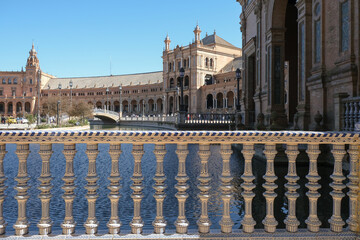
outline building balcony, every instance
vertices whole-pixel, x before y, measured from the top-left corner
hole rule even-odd
[[[10,131],[0,133],[0,234],[6,239],[42,239],[236,239],[356,239],[359,224],[357,201],[359,190],[359,133],[322,132],[196,131]],[[346,164],[350,169],[342,168]]]

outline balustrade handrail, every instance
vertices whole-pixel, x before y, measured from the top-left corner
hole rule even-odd
[[[359,102],[360,100],[360,96],[358,97],[350,97],[341,99],[342,103],[357,102]]]
[[[45,142],[50,143],[66,143],[70,142],[103,143],[113,142],[124,143],[178,143],[185,143],[194,144],[203,142],[217,144],[225,142],[229,144],[247,143],[258,144],[270,143],[283,144],[291,143],[304,144],[312,143],[325,144],[334,144],[338,143],[347,144],[354,144],[360,142],[359,138],[360,133],[352,132],[320,132],[298,131],[80,131],[68,130],[56,131],[33,130],[31,131],[0,131],[0,143],[41,143]]]
[[[50,159],[53,153],[53,143],[64,143],[65,171],[62,182],[65,217],[61,225],[63,235],[74,235],[76,223],[72,213],[76,190],[74,164],[77,143],[86,143],[86,151],[88,167],[85,189],[87,190],[85,196],[88,206],[88,217],[83,224],[87,238],[113,239],[114,235],[107,237],[93,235],[98,231],[99,222],[96,216],[96,202],[98,198],[99,179],[96,163],[99,152],[98,143],[108,143],[110,159],[109,192],[108,197],[110,201],[111,215],[106,217],[109,234],[119,234],[122,224],[118,215],[121,184],[121,178],[119,170],[123,143],[131,143],[133,160],[132,191],[131,196],[134,208],[133,217],[130,223],[132,236],[119,236],[124,239],[142,238],[144,223],[141,208],[141,202],[144,197],[143,190],[145,186],[142,170],[142,158],[145,153],[144,144],[156,144],[153,151],[156,161],[156,171],[153,179],[155,192],[153,196],[156,202],[156,216],[152,223],[155,236],[151,236],[152,239],[169,237],[165,234],[167,223],[163,210],[165,201],[166,178],[164,167],[164,157],[168,150],[165,144],[177,144],[176,152],[178,160],[178,173],[175,179],[178,183],[173,187],[178,191],[175,195],[178,202],[178,214],[175,223],[176,233],[181,235],[171,236],[172,239],[186,239],[190,225],[186,217],[186,204],[189,177],[186,170],[186,161],[189,156],[188,144],[198,144],[199,167],[201,170],[197,178],[201,210],[197,223],[199,234],[197,238],[206,239],[215,239],[229,237],[233,239],[251,239],[256,224],[252,212],[253,197],[260,192],[255,191],[256,185],[252,167],[256,144],[263,144],[266,168],[262,186],[266,191],[262,193],[266,203],[266,216],[262,221],[264,228],[262,239],[276,238],[278,222],[275,218],[274,200],[277,196],[276,190],[279,186],[276,180],[274,161],[278,152],[276,145],[281,144],[287,145],[284,153],[287,157],[288,171],[286,177],[285,192],[287,210],[285,222],[287,238],[300,237],[305,233],[308,239],[317,239],[322,231],[317,209],[321,185],[317,164],[320,153],[320,144],[332,144],[333,168],[330,197],[332,198],[333,210],[329,223],[331,232],[327,229],[321,239],[355,239],[359,224],[357,202],[359,191],[359,171],[358,167],[360,148],[360,133],[351,132],[253,131],[65,131],[0,131],[0,234],[5,234],[6,220],[3,216],[3,207],[8,198],[5,192],[6,187],[5,182],[6,178],[3,165],[6,152],[6,144],[13,143],[17,144],[15,153],[19,159],[18,164],[17,183],[14,188],[17,192],[15,197],[18,206],[17,219],[13,227],[17,236],[28,234],[30,225],[26,212],[30,177],[27,170],[27,163],[30,152],[29,144],[40,144],[40,153],[42,168],[39,183],[41,207],[41,217],[37,225],[40,235],[48,235],[52,230],[53,224],[50,213],[51,189],[57,187],[51,184]],[[220,144],[220,158],[215,158],[222,166],[219,185],[222,213],[220,222],[221,233],[212,238],[210,231],[211,221],[208,214],[208,209],[212,176],[209,171],[210,144]],[[234,188],[230,168],[230,158],[233,152],[231,144],[242,144],[241,152],[244,160],[242,183],[238,184],[244,203],[244,214],[241,221],[243,236],[239,231],[233,234],[233,223],[230,213],[230,206]],[[296,172],[297,160],[300,153],[299,148],[300,144],[306,144],[309,170],[305,187],[309,210],[309,214],[305,222],[308,231],[299,231],[300,222],[297,217],[297,201],[300,178]],[[344,229],[345,222],[342,218],[342,205],[345,192],[348,196],[349,213],[346,222],[349,227]],[[349,157],[349,174],[345,176],[342,170],[342,160],[347,153]]]

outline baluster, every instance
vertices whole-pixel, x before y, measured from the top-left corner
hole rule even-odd
[[[288,190],[285,194],[288,199],[288,215],[284,222],[286,226],[287,231],[292,232],[296,232],[298,231],[298,227],[300,223],[296,217],[296,200],[299,196],[299,195],[296,190],[300,188],[300,186],[296,182],[300,179],[299,178],[296,173],[296,160],[298,153],[299,155],[298,146],[296,145],[287,145],[287,150],[284,152],[287,154],[289,163],[288,164],[288,173],[285,177],[288,182],[284,185]]]
[[[223,214],[219,224],[221,225],[221,231],[224,233],[231,233],[232,231],[232,227],[234,224],[230,216],[230,202],[233,196],[232,189],[233,191],[233,187],[231,183],[232,179],[233,179],[231,175],[230,168],[230,158],[232,153],[231,146],[230,144],[221,144],[221,148],[220,153],[222,157],[223,161],[222,174],[220,180],[221,178],[221,183],[220,188],[222,191],[221,198],[223,202]]]
[[[17,154],[19,160],[18,173],[17,177],[15,179],[18,183],[14,190],[17,190],[17,194],[15,197],[18,203],[18,217],[16,222],[13,226],[15,230],[15,235],[24,235],[28,233],[29,223],[26,216],[26,203],[29,197],[27,190],[30,188],[27,184],[28,180],[30,179],[27,172],[27,158],[29,154],[29,144],[17,144],[16,154]]]
[[[87,184],[85,187],[87,190],[86,198],[88,202],[88,217],[85,223],[84,224],[86,234],[93,234],[97,233],[97,229],[99,224],[97,220],[95,215],[96,209],[96,201],[98,197],[97,190],[99,187],[97,184],[97,180],[100,178],[97,176],[96,167],[96,159],[99,152],[98,149],[98,144],[87,144],[87,148],[86,153],[88,157],[89,162],[88,169],[88,174],[86,178]]]
[[[350,110],[348,114],[349,124],[349,129],[347,130],[351,131],[355,128],[353,128],[354,126],[353,117],[354,103],[352,102],[350,102],[349,105]]]
[[[65,202],[65,217],[63,223],[61,224],[63,235],[70,235],[74,233],[76,224],[73,217],[73,202],[75,198],[74,190],[76,188],[74,183],[75,179],[73,161],[74,161],[74,157],[76,153],[76,144],[64,144],[64,148],[63,153],[65,157],[66,163],[65,173],[62,179],[64,181],[64,185],[62,188],[64,191],[63,198]]]
[[[355,123],[360,122],[360,101],[358,102],[356,102],[357,108],[357,113],[356,111],[357,117],[357,122]]]
[[[5,229],[7,225],[7,224],[3,216],[3,203],[5,199],[6,195],[5,197],[4,191],[8,188],[7,187],[4,183],[7,178],[5,177],[3,165],[3,160],[7,152],[6,149],[6,145],[4,144],[0,144],[0,235],[4,234],[5,233]]]
[[[345,121],[344,119],[345,126],[344,130],[347,131],[349,130],[349,103],[347,102],[345,102],[345,111],[344,115],[345,117]]]
[[[142,191],[144,187],[142,183],[144,179],[142,175],[141,162],[142,157],[144,153],[143,149],[143,145],[134,144],[133,147],[132,154],[134,158],[134,170],[133,175],[131,179],[133,182],[133,186],[132,184],[131,188],[133,192],[131,196],[134,202],[134,216],[130,224],[132,234],[141,234],[144,223],[142,219],[140,214],[141,204],[142,199],[144,196],[142,192]]]
[[[331,230],[335,232],[341,232],[342,228],[345,223],[341,217],[341,200],[345,195],[342,191],[346,186],[342,183],[345,179],[342,173],[342,160],[345,154],[344,145],[340,145],[334,144],[332,152],[335,160],[334,165],[334,169],[333,173],[330,177],[334,181],[329,185],[334,189],[330,194],[333,199],[333,215],[329,221]]]
[[[354,122],[353,126],[353,130],[355,130],[355,124],[359,121],[358,116],[358,102],[353,102],[354,109],[353,110],[353,124]]]
[[[241,177],[244,181],[241,185],[241,186],[244,190],[242,193],[245,203],[245,214],[243,219],[241,223],[243,226],[243,231],[246,233],[251,233],[254,231],[254,227],[256,224],[255,220],[253,219],[252,212],[252,201],[255,196],[255,194],[252,190],[256,187],[253,181],[255,178],[252,171],[252,159],[255,152],[254,149],[254,144],[243,144],[243,148],[242,153],[244,157],[245,161],[244,168],[244,173]]]
[[[347,194],[349,197],[349,206],[350,210],[349,217],[346,222],[349,226],[349,229],[354,232],[358,230],[359,222],[358,224],[357,213],[357,198],[359,193],[359,189],[358,185],[359,183],[359,179],[358,175],[359,175],[358,169],[359,165],[358,163],[359,157],[359,145],[351,144],[348,151],[350,158],[350,172],[348,176],[349,182],[347,185],[348,189],[349,187],[349,191]]]
[[[317,201],[321,194],[316,191],[322,187],[318,182],[321,178],[318,174],[317,169],[317,159],[320,153],[319,146],[318,144],[309,144],[306,152],[307,152],[309,159],[309,172],[306,178],[308,179],[308,183],[305,186],[310,190],[306,194],[309,199],[309,217],[304,221],[307,225],[308,230],[312,232],[318,232],[320,227],[321,223],[317,215]]]
[[[107,226],[109,229],[109,233],[112,234],[119,234],[120,232],[121,222],[118,216],[118,203],[121,196],[119,192],[121,188],[121,184],[120,183],[121,179],[119,171],[119,158],[122,152],[121,149],[121,145],[119,144],[110,144],[109,155],[110,153],[111,161],[111,170],[110,177],[108,178],[110,182],[110,184],[107,188],[111,191],[108,195],[108,196],[111,202],[111,215],[110,219],[107,224]]]
[[[274,199],[275,199],[277,195],[274,191],[277,187],[278,186],[274,183],[277,178],[275,175],[274,170],[274,159],[277,152],[276,149],[276,145],[274,144],[266,144],[265,147],[264,153],[266,157],[267,161],[267,164],[266,173],[263,177],[266,181],[263,185],[263,186],[266,190],[263,194],[266,200],[266,206],[267,204],[266,211],[266,216],[264,220],[261,222],[264,224],[264,228],[266,232],[268,232],[272,233],[276,231],[276,227],[278,223],[275,219],[274,214]]]
[[[42,192],[38,195],[41,201],[42,209],[42,216],[38,224],[39,232],[40,235],[47,235],[51,233],[52,225],[52,221],[49,213],[50,201],[52,196],[50,192],[52,186],[50,182],[52,179],[50,171],[50,159],[53,152],[52,149],[52,144],[40,144],[40,149],[39,154],[42,160],[42,170],[39,179],[41,183],[38,189]]]
[[[156,158],[157,164],[156,171],[154,179],[155,183],[153,187],[156,191],[154,195],[154,197],[156,201],[157,210],[157,214],[155,219],[152,224],[153,224],[154,228],[154,232],[158,234],[162,234],[165,233],[165,230],[167,223],[163,215],[163,203],[166,196],[166,195],[164,191],[167,187],[164,183],[166,179],[166,177],[164,173],[163,164],[163,160],[166,153],[165,146],[166,145],[160,144],[156,144],[155,147],[154,153]]]
[[[208,160],[210,156],[211,152],[210,151],[210,145],[208,144],[200,144],[199,147],[199,151],[198,153],[201,160],[201,170],[200,175],[197,180],[201,183],[197,185],[200,191],[198,195],[199,199],[200,197],[201,205],[201,214],[199,219],[197,223],[199,229],[199,233],[209,233],[211,224],[211,222],[208,216],[208,201],[210,197],[209,192],[211,188],[209,184],[211,178],[208,171]]]
[[[185,164],[186,158],[189,152],[187,149],[187,144],[178,144],[177,147],[176,153],[179,159],[178,174],[175,178],[178,182],[175,186],[175,187],[178,191],[175,196],[178,200],[178,210],[179,212],[178,217],[175,223],[176,228],[176,232],[182,234],[186,234],[188,229],[189,223],[185,215],[185,204],[186,200],[188,197],[188,195],[186,191],[189,187],[190,186],[186,183],[189,178],[186,173],[186,166]]]

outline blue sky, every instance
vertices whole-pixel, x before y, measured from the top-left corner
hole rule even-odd
[[[218,35],[236,46],[241,47],[241,35],[239,21],[241,10],[240,4],[233,0],[184,0],[180,1],[170,0],[65,0],[58,1],[40,0],[0,0],[0,53],[0,71],[18,71],[25,65],[32,42],[34,42],[43,71],[58,77],[97,76],[110,74],[110,61],[111,60],[112,75],[156,71],[162,70],[162,61],[161,57],[164,45],[164,39],[168,33],[172,41],[171,48],[177,45],[188,45],[194,37],[193,31],[197,21],[202,31],[202,38],[207,31],[211,35],[215,28]]]

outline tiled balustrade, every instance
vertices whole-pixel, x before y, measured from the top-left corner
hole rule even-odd
[[[9,238],[5,233],[6,221],[2,212],[5,199],[6,181],[13,181],[4,175],[3,160],[6,153],[6,143],[16,143],[16,154],[19,160],[15,188],[17,192],[15,197],[18,205],[17,220],[13,227],[17,236],[27,235],[29,231],[29,222],[26,212],[29,184],[27,165],[29,153],[29,144],[40,144],[39,154],[42,160],[42,169],[39,181],[41,208],[41,218],[37,225],[39,230],[38,235],[32,237],[48,239],[75,239],[79,238],[100,239],[156,239],[169,237],[173,239],[222,239],[226,238],[235,239],[356,239],[356,232],[359,228],[358,215],[359,179],[359,133],[284,132],[258,132],[254,131],[232,132],[167,132],[159,131],[145,132],[95,131],[69,132],[65,131],[43,132],[20,131],[16,132],[0,132],[0,233]],[[110,143],[109,154],[111,159],[109,193],[111,216],[107,216],[108,235],[94,235],[98,232],[99,220],[95,214],[99,188],[96,164],[99,143]],[[85,188],[88,207],[88,217],[83,224],[86,235],[74,236],[76,224],[73,215],[73,206],[75,198],[75,188],[74,158],[77,143],[87,143],[86,152],[88,163],[88,169]],[[330,195],[333,201],[332,217],[328,220],[331,229],[322,229],[317,210],[320,187],[317,162],[320,152],[320,144],[331,144],[334,161]],[[118,215],[121,184],[121,177],[119,171],[121,148],[124,143],[133,144],[132,153],[134,164],[131,189],[134,208],[133,218],[130,224],[131,232],[120,231],[122,224]],[[156,203],[156,216],[153,220],[153,234],[143,233],[144,222],[140,212],[144,188],[151,188],[145,185],[141,167],[145,144],[155,144],[154,153],[156,160],[156,172],[154,178],[154,196]],[[189,187],[187,171],[185,165],[189,151],[188,144],[198,144],[201,170],[198,179],[198,186],[201,211],[196,226],[189,226],[185,210]],[[230,207],[233,191],[233,186],[229,160],[233,152],[230,144],[241,144],[244,158],[244,169],[241,186],[244,203],[244,213],[241,223],[242,229],[233,229],[234,224],[230,215]],[[175,223],[167,222],[163,210],[166,185],[166,178],[163,161],[166,151],[165,144],[177,144],[178,169],[175,188],[178,205],[178,215]],[[218,188],[221,193],[221,201],[222,215],[219,224],[222,229],[213,229],[208,214],[208,205],[211,176],[208,162],[211,144],[220,144],[220,148],[222,171]],[[274,201],[277,196],[275,192],[277,188],[274,161],[278,152],[275,144],[286,145],[288,168],[286,179],[287,216],[285,222],[286,229],[277,229],[278,223],[274,215]],[[264,176],[263,193],[266,203],[266,216],[262,221],[265,229],[255,229],[256,222],[252,214],[255,184],[252,163],[255,152],[254,147],[258,144],[264,144],[264,155],[266,159],[266,172]],[[299,229],[300,223],[296,215],[296,210],[300,177],[297,175],[296,164],[300,144],[308,146],[306,152],[309,158],[309,168],[307,176],[306,193],[309,205],[309,212],[306,221],[307,229]],[[50,235],[53,223],[50,217],[49,207],[51,198],[50,189],[63,188],[63,199],[65,203],[65,216],[61,225],[62,235]],[[66,167],[62,186],[52,186],[50,168],[53,143],[63,143]],[[349,219],[342,219],[341,214],[345,188],[349,199]],[[347,176],[343,176],[342,163],[345,154],[349,156],[350,170]],[[168,224],[175,224],[176,230],[171,231],[167,230]],[[197,232],[189,231],[190,228],[198,228]],[[348,182],[344,184],[346,177]],[[344,228],[345,222],[348,227]]]

